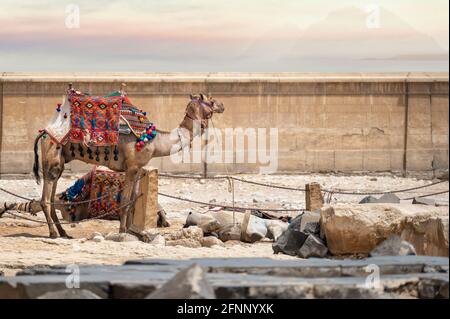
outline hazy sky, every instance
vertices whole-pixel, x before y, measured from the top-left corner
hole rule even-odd
[[[366,1],[336,0],[230,0],[222,1],[200,0],[195,1],[183,0],[70,0],[0,0],[0,71],[322,71],[446,71],[448,67],[449,30],[448,1],[444,0],[374,0]],[[75,25],[79,8],[79,27]]]

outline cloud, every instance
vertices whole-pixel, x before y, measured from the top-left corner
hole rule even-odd
[[[366,27],[355,23],[355,15],[360,22],[366,19],[362,10],[369,1],[344,0],[339,2],[328,0],[281,1],[267,0],[229,0],[225,2],[205,0],[190,1],[186,0],[101,0],[97,1],[79,0],[43,0],[38,2],[29,0],[3,0],[0,21],[3,27],[0,31],[0,71],[23,68],[34,68],[37,58],[48,59],[54,63],[40,63],[40,66],[63,71],[90,66],[92,71],[119,68],[139,69],[139,62],[145,70],[162,69],[166,71],[198,68],[198,71],[209,70],[279,70],[296,71],[310,68],[306,61],[298,61],[300,57],[320,57],[331,61],[339,57],[344,60],[352,58],[384,58],[391,56],[425,53],[415,48],[431,48],[429,53],[442,54],[435,49],[437,39],[442,48],[448,51],[448,33],[448,13],[443,14],[439,8],[445,9],[449,3],[438,0],[426,5],[418,1],[377,1],[384,9],[388,8],[413,27],[404,28],[404,23],[387,23],[379,30],[368,31]],[[80,8],[81,29],[67,29],[64,24],[66,16],[65,5],[76,2]],[[358,14],[335,14],[355,5]],[[323,63],[310,61],[312,67],[321,68]],[[341,64],[353,68],[351,62]],[[414,37],[414,41],[407,42],[407,37]],[[426,25],[421,21],[432,21]],[[422,36],[417,37],[417,29]],[[438,13],[433,16],[430,10]]]

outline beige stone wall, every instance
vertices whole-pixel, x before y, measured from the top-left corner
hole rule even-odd
[[[327,172],[331,171],[354,172],[368,171],[375,172],[387,171],[402,172],[405,160],[405,129],[407,130],[406,169],[412,172],[448,171],[448,73],[431,74],[201,74],[4,74],[0,76],[1,144],[0,173],[31,173],[33,140],[39,129],[44,128],[54,113],[56,104],[60,102],[69,82],[73,82],[77,89],[95,94],[104,94],[117,89],[122,81],[127,82],[127,91],[133,103],[145,110],[160,129],[171,130],[181,121],[190,92],[210,92],[217,98],[223,101],[226,109],[225,113],[214,116],[214,125],[219,128],[278,128],[279,143],[278,172]],[[164,172],[202,172],[203,164],[173,164],[169,158],[153,160],[151,164]],[[244,163],[240,164],[208,164],[208,172],[259,172],[260,163]],[[86,169],[83,164],[74,162],[67,167],[75,172]],[[408,111],[407,127],[405,123],[407,107]]]

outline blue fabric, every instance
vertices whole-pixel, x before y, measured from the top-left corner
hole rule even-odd
[[[82,191],[85,184],[85,183],[84,179],[78,179],[75,183],[75,184],[68,188],[66,192],[67,196],[67,198],[69,201],[73,201]]]

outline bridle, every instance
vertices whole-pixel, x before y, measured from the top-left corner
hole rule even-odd
[[[201,100],[196,98],[192,98],[194,99],[191,99],[191,103],[196,103],[200,105],[201,115],[201,120],[210,120],[213,115],[213,105],[210,103]],[[193,121],[194,121],[198,120],[196,119],[190,114],[189,113],[189,109],[187,109],[186,112],[186,116]],[[205,109],[208,108],[208,111]]]
[[[201,115],[201,128],[203,129],[207,127],[207,123],[204,127],[203,121],[204,121],[208,122],[211,118],[213,115],[213,105],[211,105],[215,102],[209,103],[197,98],[192,98],[189,104],[192,103],[196,103],[200,105]],[[189,114],[189,112],[190,108],[186,108],[185,116],[194,122],[199,120]],[[183,138],[179,128],[178,127],[177,132],[178,136],[180,140],[181,146],[182,151],[184,151],[184,147]],[[190,146],[192,142],[192,139],[189,144]],[[208,111],[204,109],[208,108]]]

